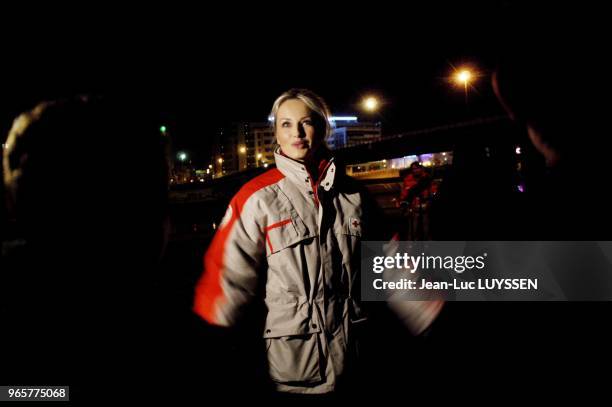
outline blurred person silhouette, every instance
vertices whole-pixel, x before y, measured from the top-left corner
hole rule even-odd
[[[546,164],[546,172],[538,184],[532,185],[533,193],[532,206],[527,215],[532,226],[527,232],[531,240],[592,241],[609,239],[612,234],[612,218],[609,214],[612,198],[601,189],[607,183],[610,172],[609,164],[602,154],[610,151],[610,139],[602,134],[607,123],[596,97],[603,89],[598,78],[592,74],[596,60],[584,50],[572,46],[557,50],[550,47],[542,52],[542,42],[534,40],[528,43],[519,43],[507,48],[492,78],[494,91],[512,119],[525,128],[534,147],[542,156]],[[571,272],[555,273],[568,299],[612,299],[612,270],[610,262],[596,245],[583,245],[550,255],[555,260],[551,266],[555,270],[574,270]],[[578,86],[563,86],[566,71],[580,79]],[[558,69],[561,60],[565,69]]]
[[[3,251],[1,320],[6,329],[3,338],[3,374],[8,383],[53,383],[73,385],[73,394],[102,396],[99,386],[139,381],[147,369],[158,370],[163,324],[151,321],[147,316],[160,312],[156,279],[157,267],[165,242],[167,219],[167,171],[161,137],[145,109],[129,101],[123,102],[109,98],[83,96],[41,103],[15,120],[8,136],[3,154],[3,169],[8,211],[17,231]]]
[[[603,240],[610,236],[612,223],[608,213],[612,202],[610,195],[602,191],[602,186],[606,184],[610,173],[609,163],[604,156],[609,150],[611,145],[610,138],[603,135],[607,116],[599,99],[606,86],[595,73],[598,65],[596,51],[586,46],[568,45],[559,38],[552,44],[563,44],[562,48],[549,45],[548,38],[533,37],[528,41],[516,41],[510,46],[506,46],[493,77],[493,88],[499,100],[514,121],[525,129],[533,145],[545,160],[547,170],[545,175],[535,187],[537,208],[531,220],[534,224],[536,237],[551,240]],[[567,81],[574,77],[577,82]]]

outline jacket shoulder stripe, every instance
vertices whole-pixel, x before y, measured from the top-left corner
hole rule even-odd
[[[282,180],[284,176],[278,169],[274,168],[247,182],[232,199],[229,206],[231,213],[230,218],[218,230],[204,256],[204,272],[197,285],[194,304],[194,311],[209,323],[214,324],[219,324],[216,313],[217,307],[224,298],[222,286],[222,275],[225,268],[224,259],[224,254],[230,234],[235,223],[240,217],[243,208],[248,199],[258,191]]]

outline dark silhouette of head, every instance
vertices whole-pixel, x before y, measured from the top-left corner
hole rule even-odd
[[[605,115],[600,104],[602,79],[597,73],[598,65],[593,54],[580,44],[560,36],[539,36],[535,35],[524,38],[516,38],[512,45],[503,47],[498,65],[493,75],[493,88],[500,101],[512,118],[526,126],[530,138],[536,148],[543,154],[549,166],[564,165],[572,160],[583,159],[594,151],[609,147],[608,137],[603,137],[602,131]]]
[[[108,253],[114,253],[126,244],[150,243],[149,248],[160,245],[150,239],[162,240],[161,225],[165,215],[167,188],[167,174],[161,137],[154,124],[138,107],[97,97],[78,97],[72,99],[44,102],[17,118],[9,134],[4,153],[4,179],[10,208],[25,239],[33,243],[40,242],[46,246],[54,244],[59,236],[64,237],[63,247],[75,247],[82,244],[94,250],[104,250]],[[158,229],[153,234],[151,228]]]
[[[137,343],[148,332],[143,326],[146,306],[151,307],[156,266],[164,245],[167,196],[167,175],[162,137],[154,123],[137,104],[95,97],[79,97],[42,103],[16,119],[7,140],[3,158],[4,178],[11,213],[16,221],[18,233],[25,243],[20,250],[6,257],[7,268],[2,274],[9,298],[1,317],[13,320],[15,343],[24,348],[55,349],[62,362],[51,357],[46,363],[28,359],[45,380],[57,380],[61,371],[73,382],[86,374],[95,374],[103,363],[110,364],[142,345]],[[45,366],[51,371],[44,377]],[[23,365],[18,359],[13,367]]]

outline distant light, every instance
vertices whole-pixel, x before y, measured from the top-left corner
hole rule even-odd
[[[161,126],[160,127],[160,132],[162,133],[166,133],[167,129],[167,127],[163,125]]]
[[[205,171],[207,172],[205,173],[210,174],[210,168]]]
[[[444,152],[443,151],[442,156],[446,156],[446,152]]]
[[[465,70],[462,70],[457,73],[455,78],[457,82],[461,83],[459,84],[467,85],[467,83],[471,81],[473,75],[472,74],[469,70],[463,69]]]
[[[517,187],[518,191],[522,193],[524,192],[524,186],[521,184],[520,183]]]
[[[240,147],[239,151],[241,152],[239,153],[244,153],[242,154],[246,153],[246,147],[242,146],[244,147]]]
[[[432,161],[433,157],[434,159],[434,154],[421,154],[418,158],[417,162],[418,161]]]
[[[214,168],[213,167],[211,163],[208,167],[210,169]]]
[[[266,168],[268,167],[268,163],[264,163],[263,167],[264,165],[264,168]]]
[[[328,119],[332,122],[343,121],[356,121],[359,119],[355,116],[332,116]]]
[[[222,164],[223,163],[223,159],[221,158],[219,158],[218,161],[219,164]]]
[[[213,230],[216,230],[217,226],[215,222],[213,222],[212,225]]]
[[[258,153],[257,156],[258,159],[261,159],[262,158],[262,154],[260,153]]]
[[[185,161],[187,158],[187,154],[183,152],[182,152],[178,154],[178,157],[180,161]]]
[[[202,178],[198,179],[201,181],[199,182],[204,182],[204,179]]]
[[[193,183],[195,181],[192,179],[191,178],[190,183]]]
[[[372,112],[378,109],[379,105],[379,103],[378,99],[372,96],[368,96],[370,97],[365,98],[362,103],[364,109],[368,111]]]
[[[521,154],[521,147],[516,147],[515,152],[518,156],[519,155]]]
[[[423,166],[428,167],[432,165],[432,162],[430,161],[424,161],[423,164]]]
[[[383,159],[382,162],[385,163],[388,161],[385,159]]]

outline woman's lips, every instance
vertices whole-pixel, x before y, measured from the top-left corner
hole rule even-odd
[[[298,148],[306,148],[308,145],[308,143],[304,141],[302,141],[298,142],[292,143],[292,146]]]

